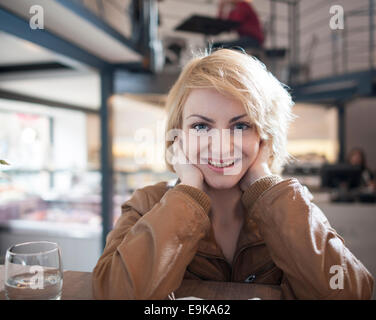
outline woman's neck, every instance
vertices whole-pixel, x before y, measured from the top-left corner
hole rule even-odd
[[[237,185],[232,188],[228,189],[220,189],[208,188],[206,192],[211,199],[211,220],[216,223],[223,225],[228,225],[232,223],[236,223],[243,220],[244,215],[243,212],[243,208],[241,200],[242,192],[238,185]]]

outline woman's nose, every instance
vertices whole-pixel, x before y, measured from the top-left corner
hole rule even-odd
[[[212,136],[209,143],[209,154],[210,152],[212,158],[218,160],[225,160],[232,157],[233,155],[234,143],[234,139],[229,130],[223,130],[222,132],[218,130],[217,134]]]

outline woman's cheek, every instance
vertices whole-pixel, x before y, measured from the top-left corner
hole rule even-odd
[[[248,160],[250,166],[253,163],[257,157],[259,150],[259,144],[257,141],[251,140],[253,141],[248,141],[246,145],[251,146],[250,148],[244,149],[244,152],[243,152]]]
[[[200,158],[200,151],[198,137],[194,134],[186,134],[186,147],[185,152],[187,157],[192,164],[199,164]]]

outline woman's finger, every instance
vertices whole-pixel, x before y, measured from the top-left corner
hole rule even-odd
[[[181,158],[180,143],[179,139],[180,140],[178,136],[177,135],[174,139],[173,146],[173,158],[174,164],[178,164],[181,163]]]
[[[177,149],[176,140],[174,139],[175,140],[172,145],[172,156],[171,160],[173,167],[175,166],[177,157]]]

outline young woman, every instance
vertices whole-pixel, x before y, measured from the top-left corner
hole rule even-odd
[[[136,190],[130,199],[123,204],[121,216],[107,238],[106,247],[93,272],[93,295],[99,299],[164,299],[181,285],[182,279],[195,279],[280,285],[284,299],[370,299],[373,288],[373,278],[364,266],[345,246],[344,241],[330,225],[322,211],[313,203],[311,193],[294,178],[283,180],[278,173],[289,157],[286,148],[287,129],[293,118],[291,111],[292,101],[287,91],[256,59],[234,50],[223,49],[194,58],[185,68],[169,93],[167,103],[168,119],[166,129],[166,166],[179,176],[176,184],[170,187],[166,181]]]
[[[376,183],[374,173],[367,167],[366,155],[362,148],[356,147],[352,148],[349,153],[347,158],[347,162],[355,166],[360,166],[362,172],[361,173],[361,187],[363,188],[367,188],[374,192],[376,192]]]

